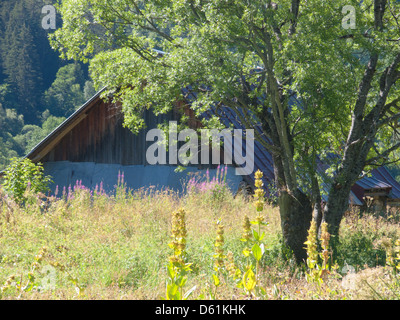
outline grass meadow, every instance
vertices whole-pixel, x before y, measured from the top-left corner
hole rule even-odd
[[[265,204],[261,212],[257,212],[252,198],[247,199],[241,195],[235,197],[225,188],[179,194],[168,190],[156,191],[151,188],[132,192],[120,185],[112,196],[98,190],[92,191],[78,185],[57,197],[45,198],[27,194],[27,201],[20,207],[2,194],[0,204],[0,294],[2,299],[165,299],[169,274],[167,266],[174,251],[171,246],[172,213],[180,209],[185,210],[185,262],[191,264],[180,289],[184,293],[192,289],[188,299],[364,299],[398,299],[400,295],[400,282],[397,273],[398,256],[399,220],[395,214],[383,216],[370,214],[361,215],[355,210],[348,212],[341,225],[340,240],[335,261],[331,261],[326,273],[321,274],[322,265],[313,264],[296,265],[290,252],[282,242],[278,208]],[[260,226],[252,225],[262,231],[262,255],[257,261],[245,248],[250,244],[243,241],[243,227],[246,216],[251,220],[261,215],[266,223]],[[249,264],[253,264],[255,277],[249,275],[243,287],[243,281]],[[318,280],[309,277],[315,270]],[[316,241],[316,251],[321,251],[321,245]],[[252,278],[256,282],[253,286],[249,283]],[[217,258],[220,265],[216,269]]]

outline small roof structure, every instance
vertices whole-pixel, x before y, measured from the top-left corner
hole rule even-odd
[[[386,167],[382,166],[375,169],[371,172],[371,176],[365,177],[356,182],[352,189],[353,192],[360,201],[364,201],[364,197],[368,196],[377,197],[385,197],[389,202],[400,202],[400,184],[395,180]]]

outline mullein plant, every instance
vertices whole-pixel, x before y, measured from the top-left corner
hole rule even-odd
[[[329,268],[330,270],[331,266],[329,255],[330,255],[329,246],[330,235],[328,232],[328,225],[325,221],[321,225],[321,252],[318,252],[318,247],[317,226],[315,220],[312,220],[308,233],[306,244],[307,258],[306,262],[308,269],[306,273],[306,278],[307,282],[312,283],[316,283],[320,286],[323,282],[325,276],[330,273]]]
[[[186,262],[187,258],[186,247],[186,240],[187,234],[184,209],[180,209],[172,213],[172,239],[169,245],[172,250],[173,248],[173,254],[169,258],[169,262],[167,266],[167,273],[168,277],[166,287],[166,300],[180,300],[187,299],[196,287],[194,287],[184,294],[183,289],[187,281],[187,275],[190,273],[192,264]]]
[[[217,223],[217,229],[216,233],[217,233],[216,239],[214,245],[215,249],[214,258],[214,272],[213,274],[214,292],[210,292],[212,298],[215,299],[217,298],[217,289],[221,284],[221,274],[225,267],[225,263],[224,244],[224,227],[219,219]]]
[[[260,287],[259,282],[260,263],[265,251],[265,246],[262,241],[265,236],[265,232],[261,230],[262,226],[268,225],[262,213],[264,209],[265,200],[264,199],[265,194],[263,188],[263,184],[262,180],[263,174],[259,169],[255,174],[255,187],[256,187],[254,195],[257,214],[256,219],[252,221],[245,215],[243,226],[243,232],[241,241],[245,242],[247,245],[243,251],[244,256],[247,258],[247,263],[246,270],[243,275],[241,284],[249,296],[260,294],[265,294],[265,291]],[[257,229],[252,229],[250,225],[255,225]],[[253,262],[255,259],[255,266]]]
[[[316,282],[320,285],[322,281],[319,276],[318,264],[318,260],[319,254],[318,256],[317,239],[317,226],[315,220],[312,220],[308,233],[307,239],[305,243],[306,247],[307,254],[307,258],[306,262],[308,269],[306,273],[306,279],[308,283]]]
[[[329,249],[330,235],[328,231],[328,224],[324,221],[321,225],[321,239],[320,237],[322,252],[321,250],[320,256],[322,260],[321,273],[320,277],[323,279],[326,275],[330,273],[329,269],[331,265],[330,260],[330,253]]]
[[[232,251],[230,251],[226,254],[226,258],[224,262],[225,266],[225,270],[228,272],[228,276],[238,283],[240,283],[242,278],[242,273],[240,269],[236,266],[234,259],[234,255]]]

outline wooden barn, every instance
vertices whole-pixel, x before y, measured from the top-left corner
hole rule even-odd
[[[151,111],[145,111],[144,118],[147,127],[135,135],[128,129],[123,127],[123,116],[120,105],[105,101],[101,97],[102,90],[96,94],[37,145],[32,150],[26,157],[37,163],[42,162],[46,174],[51,175],[54,182],[51,187],[53,191],[73,186],[78,182],[91,189],[101,185],[105,191],[112,191],[117,183],[119,174],[124,174],[124,179],[128,187],[134,189],[153,187],[159,189],[167,187],[176,190],[183,191],[185,184],[194,175],[205,176],[207,169],[211,177],[216,175],[216,166],[192,165],[182,172],[176,170],[178,165],[149,165],[146,160],[146,151],[153,142],[146,141],[146,133],[160,124],[170,121],[179,121],[179,115],[177,110],[164,115],[155,116]],[[388,206],[400,206],[400,186],[390,174],[385,167],[373,171],[371,177],[366,177],[357,182],[353,187],[350,195],[350,204],[364,208],[372,203],[379,209],[384,209]],[[254,150],[252,158],[254,169],[250,175],[236,175],[235,162],[227,168],[227,182],[233,193],[244,186],[252,188],[254,184],[254,172],[259,169],[264,173],[263,181],[266,193],[268,195],[274,180],[273,163],[272,156],[258,141],[254,141]],[[238,116],[231,109],[222,107],[217,110],[212,108],[203,114],[205,118],[217,115],[225,126],[245,130]],[[193,128],[199,128],[199,122],[188,109],[184,109],[191,120],[188,124]],[[189,100],[197,98],[190,93],[184,92]],[[242,144],[242,154],[246,154],[245,144]],[[256,125],[255,130],[260,130]]]
[[[157,125],[170,121],[178,121],[178,112],[171,112],[165,115],[156,116],[150,111],[145,111],[144,118],[147,127],[135,135],[128,129],[123,127],[123,117],[120,104],[106,102],[100,97],[102,92],[100,91],[75,112],[36,146],[32,150],[26,157],[37,163],[42,163],[46,174],[51,175],[54,182],[50,188],[54,191],[58,189],[72,187],[78,182],[89,188],[94,188],[101,185],[105,191],[112,191],[117,183],[119,174],[124,174],[124,180],[129,188],[134,189],[153,187],[159,189],[166,187],[177,190],[183,190],[184,186],[192,175],[205,176],[207,168],[211,179],[216,175],[217,166],[190,166],[182,172],[176,172],[178,165],[149,165],[146,161],[146,149],[155,142],[146,141],[146,134],[151,129],[157,128]],[[235,165],[227,167],[227,180],[229,187],[235,192],[244,178],[235,174]]]

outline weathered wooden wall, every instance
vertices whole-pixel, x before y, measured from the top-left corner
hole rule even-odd
[[[44,162],[60,161],[83,162],[90,162],[110,164],[133,165],[143,165],[147,164],[145,159],[147,147],[155,142],[146,142],[146,134],[151,128],[156,128],[158,124],[168,121],[177,120],[177,115],[172,112],[166,115],[156,116],[150,111],[145,111],[144,118],[147,128],[143,130],[137,135],[133,134],[129,129],[123,127],[123,116],[119,106],[100,100],[88,110],[86,117],[60,140],[56,146],[50,150],[47,154],[41,161]]]

